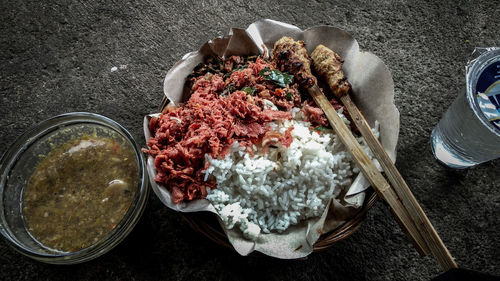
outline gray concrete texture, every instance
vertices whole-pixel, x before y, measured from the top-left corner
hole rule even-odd
[[[475,46],[500,46],[500,7],[497,1],[388,1],[267,1],[263,2],[237,1],[58,1],[44,1],[2,1],[0,7],[0,153],[4,152],[17,136],[34,124],[57,114],[75,111],[90,111],[110,117],[129,129],[141,146],[145,146],[142,131],[142,117],[156,110],[162,98],[162,81],[169,68],[186,53],[196,49],[207,40],[226,33],[230,27],[245,27],[258,19],[269,18],[290,23],[303,28],[326,24],[344,29],[358,40],[362,49],[373,52],[385,62],[392,73],[395,85],[395,102],[402,115],[397,166],[460,266],[500,276],[499,159],[465,171],[455,171],[441,166],[432,158],[429,142],[430,132],[464,84],[464,64]],[[0,240],[0,279],[25,280],[151,280],[155,279],[176,280],[428,280],[441,272],[433,257],[420,257],[395,222],[385,205],[379,201],[370,211],[365,221],[355,234],[325,251],[313,254],[308,259],[290,261],[261,257],[240,257],[234,251],[223,249],[187,226],[178,214],[165,206],[151,193],[148,206],[140,222],[128,238],[111,252],[91,262],[73,266],[56,266],[43,264],[24,257]],[[114,72],[109,71],[115,66],[119,69]]]

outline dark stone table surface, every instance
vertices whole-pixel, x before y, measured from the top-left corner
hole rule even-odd
[[[186,53],[196,49],[207,40],[227,33],[230,27],[244,28],[258,19],[269,18],[290,23],[303,28],[326,24],[344,29],[359,41],[361,49],[371,51],[384,61],[392,73],[395,85],[395,102],[402,115],[397,166],[460,266],[500,276],[500,198],[499,159],[464,171],[456,171],[441,166],[433,159],[428,136],[446,108],[464,85],[464,66],[474,46],[500,46],[500,5],[495,0],[467,1],[392,1],[388,0],[368,1],[222,1],[163,1],[155,0],[133,1],[10,1],[0,2],[0,153],[4,152],[13,141],[29,127],[51,116],[74,111],[88,111],[108,116],[125,126],[143,147],[142,119],[145,114],[155,112],[162,98],[162,81],[169,68]],[[364,223],[354,235],[322,252],[310,255],[306,260],[280,260],[262,257],[241,257],[233,251],[222,248],[188,227],[177,213],[164,206],[152,192],[142,219],[130,235],[117,248],[95,260],[75,266],[58,266],[43,264],[20,255],[0,239],[0,279],[7,280],[325,280],[428,280],[441,272],[433,257],[420,257],[398,227],[384,204],[380,201],[370,210]]]

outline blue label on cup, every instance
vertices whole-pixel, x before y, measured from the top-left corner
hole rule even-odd
[[[477,81],[476,88],[476,96],[478,103],[479,107],[484,115],[488,121],[494,125],[500,131],[500,61],[496,61],[484,69]]]

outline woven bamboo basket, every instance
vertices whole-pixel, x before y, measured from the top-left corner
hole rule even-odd
[[[369,193],[362,208],[348,221],[329,232],[321,235],[313,247],[314,252],[325,250],[334,244],[347,238],[355,232],[360,226],[365,217],[367,212],[374,204],[378,198],[375,192],[371,188],[367,192]],[[191,228],[199,232],[214,242],[227,248],[233,249],[233,248],[218,221],[215,214],[208,212],[199,212],[195,213],[181,213],[184,220]]]
[[[320,237],[313,246],[313,252],[316,252],[324,250],[336,243],[345,239],[352,235],[361,225],[369,209],[374,205],[378,198],[374,191],[371,187],[365,191],[367,193],[363,205],[357,213],[352,218],[331,231],[323,234]],[[216,214],[208,212],[196,212],[194,213],[180,213],[186,223],[193,229],[199,232],[214,242],[229,249],[233,249],[224,231],[220,225],[216,216]],[[165,96],[159,108],[159,112],[163,111],[170,101]]]

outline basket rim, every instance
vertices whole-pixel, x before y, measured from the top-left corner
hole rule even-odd
[[[361,224],[364,220],[369,209],[371,209],[378,199],[378,196],[371,186],[366,191],[368,196],[363,205],[351,218],[330,231],[321,235],[320,237],[313,246],[313,252],[317,252],[325,250],[334,244],[347,238],[356,232],[360,228]],[[232,245],[229,241],[224,231],[216,219],[217,214],[209,212],[204,212],[184,213],[180,212],[181,216],[188,226],[205,236],[210,240],[215,243],[226,248],[234,250]],[[215,220],[207,221],[206,218],[207,216],[215,218]],[[216,221],[215,225],[212,221]]]

